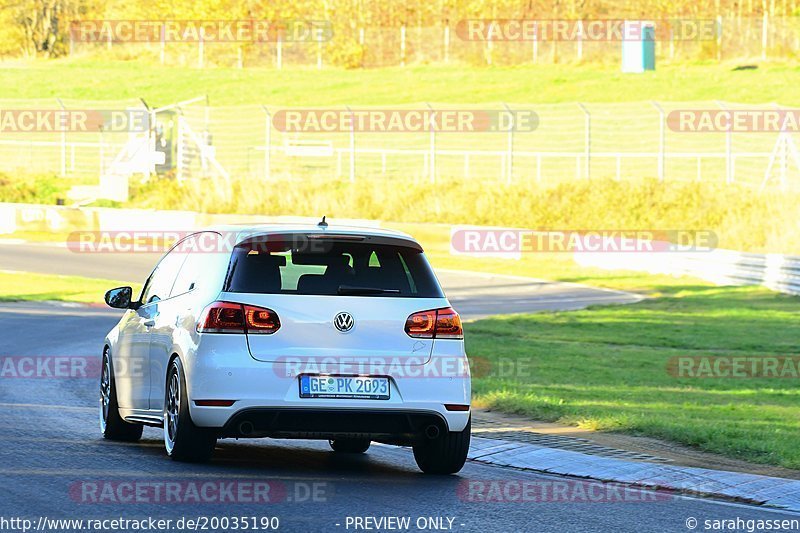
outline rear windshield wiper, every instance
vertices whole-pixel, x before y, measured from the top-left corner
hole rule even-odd
[[[345,285],[339,285],[337,293],[340,295],[357,295],[393,293],[397,294],[401,293],[399,289],[387,289],[376,287],[369,287]]]

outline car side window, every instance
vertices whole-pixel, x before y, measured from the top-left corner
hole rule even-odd
[[[169,298],[178,273],[183,263],[186,258],[186,254],[179,253],[180,245],[179,245],[162,258],[144,290],[141,299],[142,304],[147,304]]]
[[[205,261],[207,260],[208,256],[205,252],[216,249],[216,244],[218,235],[211,232],[204,232],[204,233],[191,236],[182,244],[182,255],[186,256],[171,292],[171,296],[176,296],[189,292],[198,286]]]

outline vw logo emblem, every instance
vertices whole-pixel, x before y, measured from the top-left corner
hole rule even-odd
[[[333,323],[337,330],[343,333],[349,332],[353,328],[354,324],[354,320],[353,316],[349,313],[345,312],[340,312],[333,318]]]

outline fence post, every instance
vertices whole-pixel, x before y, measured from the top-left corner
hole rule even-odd
[[[198,68],[204,68],[204,45],[203,32],[201,31],[199,35],[198,48]]]
[[[671,61],[674,60],[675,54],[674,29],[670,29],[669,46],[669,56]]]
[[[734,182],[733,169],[732,144],[732,132],[730,126],[726,133],[726,184],[730,184]],[[727,108],[722,101],[716,101],[717,104],[721,109],[726,110]]]
[[[578,62],[582,61],[583,53],[583,24],[579,19],[577,29],[577,58]]]
[[[487,65],[491,66],[492,64],[493,43],[492,40],[492,33],[493,32],[489,31],[487,37],[486,44],[486,48],[485,52]]]
[[[162,23],[160,26],[160,64],[163,65],[165,64],[165,27]]]
[[[352,111],[349,106],[346,108],[350,113],[350,121],[351,125],[350,130],[350,148],[349,159],[350,163],[349,176],[349,180],[351,183],[355,182],[355,124],[354,115]]]
[[[66,174],[66,124],[63,124],[61,134],[61,145],[60,147],[61,151],[60,155],[61,159],[61,167],[60,176],[65,178]],[[56,98],[57,101],[62,110],[66,110],[65,106],[60,98]]]
[[[578,105],[584,114],[585,120],[585,135],[584,139],[585,147],[585,177],[588,181],[590,178],[591,139],[591,116],[587,108],[582,103],[578,103]]]
[[[365,41],[365,31],[363,27],[359,29],[359,43],[360,47],[359,51],[360,55],[360,67],[364,69],[364,63],[365,51],[364,47]]]
[[[321,36],[319,36],[317,40],[317,69],[320,70],[322,69],[322,45]]]
[[[449,63],[449,59],[450,37],[450,31],[449,24],[444,26],[444,60],[445,64]]]
[[[277,51],[276,49],[277,57],[277,69],[280,70],[282,69],[282,38],[280,32],[279,32],[277,36]]]
[[[400,32],[401,42],[400,44],[401,66],[405,67],[406,49],[406,29],[405,25],[401,25]]]
[[[665,135],[665,114],[663,109],[657,102],[653,101],[651,103],[657,110],[659,114],[659,143],[658,166],[658,177],[659,181],[664,181],[665,177],[665,154],[666,150]]]
[[[716,26],[717,35],[716,43],[717,49],[717,59],[720,63],[722,59],[722,28],[723,20],[721,15],[717,15],[717,28]]]
[[[100,140],[99,145],[99,155],[100,163],[99,167],[101,180],[105,172],[105,160],[104,162],[105,154],[104,143],[105,143],[103,127],[101,125],[99,133]]]
[[[430,141],[430,157],[428,158],[429,170],[428,168],[430,183],[436,183],[436,157],[435,134],[435,113],[431,105],[426,102],[427,107],[430,109],[431,113],[429,117]]]
[[[507,161],[506,170],[507,174],[506,179],[507,184],[511,184],[513,180],[513,146],[515,122],[515,118],[513,112],[509,106],[504,101],[503,106],[505,107],[509,114],[510,119],[507,140]]]
[[[272,118],[270,112],[266,106],[262,106],[266,114],[265,127],[264,165],[265,169],[264,175],[265,179],[270,180],[271,178],[271,140]]]
[[[538,22],[534,22],[534,33],[532,47],[533,62],[534,64],[538,63],[538,47],[539,43],[538,36]]]
[[[768,14],[766,10],[764,10],[762,21],[762,60],[767,60],[768,35]]]

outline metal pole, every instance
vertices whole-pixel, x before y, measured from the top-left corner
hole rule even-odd
[[[583,33],[583,26],[582,21],[579,20],[577,30],[578,28],[577,35],[577,58],[578,62],[582,61],[583,53],[583,45],[582,41]]]
[[[590,178],[590,170],[591,148],[591,116],[587,108],[582,103],[578,103],[578,105],[583,112],[585,117],[585,156],[585,176],[588,181]]]
[[[146,101],[142,98],[139,99],[148,114],[147,148],[148,156],[148,164],[146,172],[144,172],[145,176],[145,181],[149,181],[153,170],[154,164],[153,159],[156,150],[155,139],[155,115],[150,108]]]
[[[277,40],[277,69],[280,70],[282,69],[282,39],[280,33],[278,33]]]
[[[506,173],[507,171],[506,180],[507,184],[511,184],[513,180],[513,139],[515,123],[514,114],[510,107],[504,102],[503,105],[505,107],[509,114],[510,119],[507,140],[507,158]]]
[[[653,101],[650,103],[659,111],[659,144],[658,167],[658,177],[659,181],[664,181],[665,177],[665,156],[666,146],[665,141],[666,137],[665,124],[665,113],[661,106],[657,102]]]
[[[490,31],[487,36],[486,47],[486,57],[487,65],[492,66],[492,55],[493,49],[492,38],[492,34]]]
[[[446,64],[449,63],[449,59],[450,37],[450,32],[449,25],[444,26],[444,61]]]
[[[346,108],[350,113],[351,122],[350,135],[350,168],[349,179],[351,183],[355,182],[355,124],[354,115],[352,111],[349,106]]]
[[[365,31],[363,27],[359,29],[359,42],[360,48],[359,52],[360,56],[360,64],[361,68],[364,68],[364,55]]]
[[[428,160],[429,166],[428,172],[431,183],[436,183],[436,163],[435,140],[435,126],[434,122],[435,118],[435,113],[431,105],[426,102],[427,106],[432,112],[429,118],[430,136],[430,156]]]
[[[787,132],[786,128],[787,124],[784,120],[780,130],[778,141],[781,145],[780,156],[780,165],[781,174],[780,181],[782,190],[785,190],[787,180],[788,162],[788,158],[791,141],[791,137],[786,137],[791,134]],[[781,107],[777,103],[773,106],[780,111]]]
[[[204,68],[204,41],[202,31],[199,36],[198,53],[198,68]]]
[[[402,25],[400,33],[401,41],[400,46],[401,62],[401,66],[405,66],[406,42],[406,29],[405,25]]]
[[[105,155],[104,144],[104,132],[102,126],[101,126],[99,134],[100,138],[99,149],[100,168],[100,172],[101,182],[103,176],[105,173],[105,164],[104,159]]]
[[[533,51],[533,62],[534,64],[538,63],[538,49],[539,45],[538,34],[538,22],[535,22],[534,25]]]
[[[63,124],[61,134],[61,170],[60,174],[62,178],[66,176],[66,124]],[[65,106],[60,98],[56,98],[57,101],[62,110],[66,110]]]
[[[264,175],[267,180],[271,179],[271,135],[272,123],[271,114],[266,106],[262,106],[266,114],[265,127],[264,165],[265,169]]]
[[[726,133],[726,184],[732,183],[734,179],[733,173],[732,156],[732,131],[730,127],[729,127]],[[724,110],[728,109],[727,108],[722,101],[716,101],[717,105]]]

